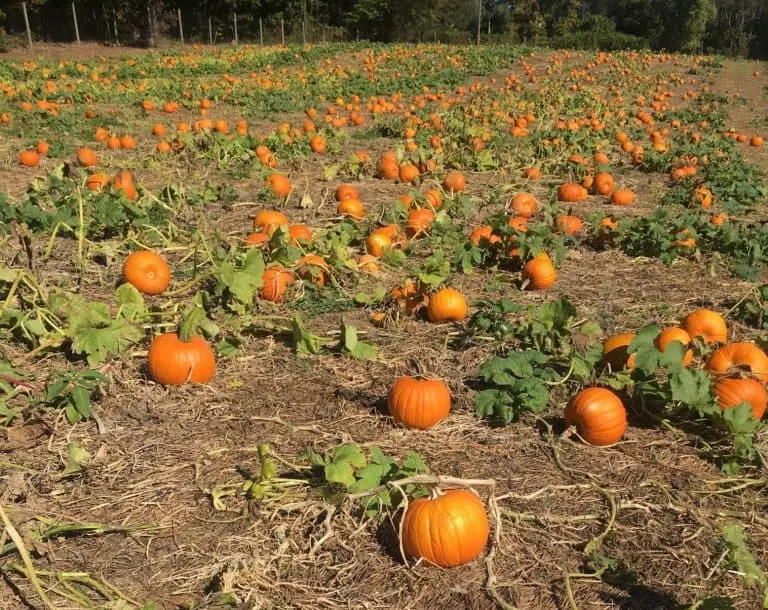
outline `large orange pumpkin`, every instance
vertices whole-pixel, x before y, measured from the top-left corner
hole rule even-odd
[[[398,379],[391,389],[388,398],[388,409],[391,416],[398,422],[409,428],[424,429],[430,428],[447,417],[450,411],[451,403],[451,395],[447,385],[442,381],[434,379],[415,378],[406,376]]]
[[[566,425],[575,426],[580,436],[591,445],[604,446],[615,444],[622,438],[627,428],[627,417],[625,408],[620,398],[613,392],[607,388],[592,387],[581,391],[571,399],[565,410]]]
[[[162,256],[152,251],[144,250],[135,252],[129,255],[124,262],[122,271],[124,281],[130,283],[140,292],[149,295],[158,295],[165,291],[170,282],[171,276],[170,268]]]
[[[406,225],[406,230],[409,237],[415,237],[420,236],[427,232],[435,218],[435,213],[428,209],[416,209],[409,214]]]
[[[743,402],[748,402],[752,408],[755,419],[761,419],[765,413],[768,402],[768,395],[763,385],[754,379],[733,377],[725,377],[717,380],[714,386],[714,392],[717,398],[719,405],[724,409],[736,407]]]
[[[287,289],[288,285],[294,281],[294,274],[278,265],[266,269],[263,275],[263,285],[261,291],[261,296],[266,300],[274,302],[280,302]]]
[[[477,558],[485,549],[490,533],[489,523],[484,505],[476,495],[468,490],[449,490],[443,493],[437,492],[433,499],[419,498],[410,503],[403,518],[402,529],[402,544],[405,555],[414,560],[422,560],[444,568],[456,567],[470,562]]]
[[[519,216],[529,218],[535,214],[538,206],[537,202],[534,196],[529,193],[522,192],[515,195],[511,201],[509,207]]]
[[[710,355],[706,363],[706,369],[714,374],[724,375],[742,370],[748,372],[764,385],[768,383],[768,356],[757,344],[746,342],[734,342],[719,348]]]
[[[468,310],[467,302],[462,293],[453,288],[443,288],[430,297],[427,307],[427,316],[430,322],[437,323],[452,321],[461,321],[466,318]]]
[[[579,202],[585,199],[587,194],[586,189],[579,184],[574,182],[575,183],[566,183],[559,187],[558,192],[558,200],[565,202]]]
[[[215,374],[216,366],[215,357],[213,351],[205,339],[200,336],[192,336],[186,341],[182,340],[176,333],[167,333],[154,338],[149,348],[147,365],[150,376],[155,382],[165,385],[181,385],[189,381],[204,384],[212,380]]]
[[[557,276],[555,268],[549,256],[545,254],[540,254],[526,263],[522,275],[523,280],[528,282],[527,287],[532,290],[541,290],[551,287],[555,283]]]
[[[727,343],[727,327],[725,321],[721,315],[716,312],[706,309],[699,309],[688,314],[682,322],[681,327],[693,338],[701,338],[707,343]]]
[[[692,341],[691,336],[684,329],[677,327],[673,327],[664,330],[655,338],[655,347],[662,353],[666,351],[667,347],[676,341],[681,343],[686,348]],[[693,359],[693,351],[689,348],[685,353],[682,360],[683,366],[689,366]]]
[[[277,230],[281,227],[290,225],[287,217],[284,213],[274,210],[263,210],[258,212],[253,221],[253,228],[258,231],[262,231],[268,235],[272,235]]]
[[[443,186],[446,191],[450,193],[459,193],[464,191],[466,186],[466,180],[463,174],[458,171],[453,171],[448,173],[443,182]]]

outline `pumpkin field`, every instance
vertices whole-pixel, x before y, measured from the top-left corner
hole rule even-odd
[[[155,50],[55,47],[7,54],[0,67],[0,608],[94,608],[116,610],[260,608],[768,609],[768,428],[762,420],[768,400],[768,148],[768,80],[761,64],[709,56],[561,51],[512,46],[333,44],[300,47],[192,46]]]

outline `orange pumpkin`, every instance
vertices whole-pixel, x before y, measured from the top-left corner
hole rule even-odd
[[[371,234],[366,242],[366,250],[369,255],[376,257],[381,257],[386,252],[392,250],[393,246],[392,239],[384,233],[380,232],[375,232]]]
[[[556,282],[557,274],[553,264],[549,256],[542,253],[526,263],[522,275],[524,282],[527,282],[527,288],[533,290],[542,290],[551,287]]]
[[[753,378],[724,377],[717,380],[714,385],[714,392],[719,405],[724,409],[736,407],[743,402],[748,402],[752,408],[754,418],[759,420],[764,416],[768,402],[768,395],[764,386]]]
[[[86,180],[86,188],[92,191],[98,191],[100,190],[109,184],[109,178],[106,174],[102,173],[96,173],[88,176]]]
[[[568,215],[559,215],[556,220],[556,225],[559,231],[567,235],[573,235],[583,230],[584,227],[583,222],[578,216]]]
[[[463,174],[458,171],[452,171],[448,173],[443,182],[443,186],[446,191],[450,193],[459,193],[464,191],[466,186],[466,180]]]
[[[299,276],[306,281],[309,281],[322,288],[327,282],[329,278],[329,268],[327,263],[321,256],[310,254],[300,258],[297,262],[297,272]]]
[[[258,212],[253,222],[253,228],[258,231],[262,231],[270,236],[281,227],[288,226],[289,222],[288,218],[284,213],[274,210],[263,210]]]
[[[280,174],[274,173],[267,177],[265,184],[274,194],[279,199],[286,199],[290,194],[293,188],[288,178]]]
[[[614,190],[615,182],[613,177],[610,173],[602,172],[596,175],[594,181],[594,188],[596,193],[600,195],[607,196],[612,194]]]
[[[95,153],[91,149],[83,147],[77,151],[77,158],[80,164],[84,167],[94,167],[97,163],[97,158]]]
[[[493,233],[493,227],[489,225],[485,225],[475,228],[470,236],[470,240],[475,246],[484,247],[498,243],[502,241],[501,237]]]
[[[129,255],[124,262],[122,271],[123,279],[134,286],[139,292],[149,295],[158,295],[165,291],[171,281],[171,274],[169,266],[162,256],[152,251],[144,250],[135,252]]]
[[[439,210],[443,203],[442,193],[439,190],[435,189],[432,189],[424,191],[424,196],[427,202],[434,210]]]
[[[537,210],[538,206],[536,199],[532,194],[523,192],[515,195],[511,201],[509,207],[519,216],[529,218],[533,216]]]
[[[338,186],[335,192],[335,197],[338,202],[342,201],[346,199],[359,199],[359,193],[357,189],[351,185],[343,184]]]
[[[626,206],[631,205],[634,201],[636,197],[635,193],[628,189],[621,189],[614,191],[611,195],[611,202],[617,205]]]
[[[560,186],[558,190],[558,200],[565,202],[580,202],[586,198],[586,189],[577,183],[567,183]]]
[[[402,529],[402,545],[406,556],[414,560],[423,560],[439,567],[447,568],[459,566],[470,562],[480,556],[485,548],[490,534],[489,523],[484,505],[472,491],[455,489],[443,493],[437,492],[431,499],[419,498],[410,503],[403,518]]]
[[[360,222],[365,216],[365,209],[361,201],[355,198],[348,198],[339,202],[337,209],[337,213],[342,216],[346,216]]]
[[[620,398],[613,392],[605,388],[593,387],[581,391],[569,401],[564,414],[567,426],[576,426],[578,434],[591,445],[600,446],[612,445],[620,441],[627,429],[627,416],[625,408]]]
[[[415,209],[409,215],[406,224],[406,229],[408,236],[412,238],[420,236],[427,232],[435,218],[435,213],[428,209]]]
[[[419,170],[415,165],[411,164],[405,164],[400,167],[399,172],[399,178],[402,183],[410,184],[416,182],[419,176]]]
[[[289,241],[293,244],[297,244],[303,242],[312,242],[314,237],[311,229],[306,224],[297,224],[295,225],[290,225],[288,233]]]
[[[150,346],[147,359],[148,371],[151,378],[157,383],[164,385],[182,385],[188,382],[204,384],[212,380],[215,374],[216,363],[213,351],[207,342],[203,337],[195,335],[185,340],[175,333],[167,333],[155,337]]]
[[[295,280],[293,273],[278,265],[267,268],[263,275],[263,285],[261,291],[261,296],[266,300],[273,302],[281,302],[288,286]]]
[[[727,327],[725,321],[721,315],[716,312],[706,309],[700,309],[688,314],[681,323],[681,327],[693,338],[701,338],[707,343],[727,343]]]
[[[719,348],[710,355],[706,363],[706,369],[713,374],[726,375],[741,370],[746,371],[764,385],[768,383],[768,356],[757,344],[746,342],[734,342]]]
[[[431,296],[427,308],[427,316],[430,322],[437,323],[452,321],[461,321],[466,318],[468,310],[467,302],[462,293],[455,289],[451,288],[443,288]]]
[[[37,152],[30,150],[23,150],[19,155],[19,161],[20,165],[27,167],[35,167],[39,165],[39,156]]]
[[[612,371],[620,371],[626,369],[631,370],[635,368],[635,354],[628,354],[628,348],[630,344],[635,337],[635,333],[623,333],[607,338],[603,344],[603,362],[609,365]]]
[[[430,428],[447,417],[450,411],[451,403],[451,395],[447,385],[442,380],[415,378],[406,376],[398,379],[391,388],[388,398],[388,409],[391,416],[399,423],[409,428],[424,429]]]
[[[673,327],[664,330],[655,338],[655,345],[658,351],[665,352],[668,346],[676,341],[681,343],[685,347],[691,344],[692,339],[688,332],[681,328],[677,327]],[[682,362],[683,366],[689,366],[693,359],[693,351],[688,348],[683,357]]]
[[[378,273],[380,270],[376,257],[367,254],[359,257],[357,263],[358,269],[367,273]]]

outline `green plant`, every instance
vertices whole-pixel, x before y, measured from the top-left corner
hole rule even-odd
[[[63,409],[70,424],[93,418],[92,404],[93,394],[102,390],[102,386],[108,383],[108,378],[98,371],[90,369],[83,370],[72,370],[53,373],[47,381],[43,403],[46,407],[59,409]]]

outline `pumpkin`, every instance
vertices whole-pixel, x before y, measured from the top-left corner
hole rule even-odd
[[[411,164],[405,164],[400,167],[399,172],[399,180],[403,183],[408,184],[416,182],[419,176],[419,170],[415,165]]]
[[[294,281],[294,277],[293,273],[278,265],[266,269],[263,275],[263,285],[261,289],[261,296],[266,300],[273,302],[280,302],[287,289],[288,285]]]
[[[19,161],[20,165],[27,167],[36,167],[39,163],[39,156],[37,152],[30,150],[23,150],[19,155]]]
[[[120,138],[116,136],[112,136],[107,139],[106,143],[109,150],[119,150],[122,146]]]
[[[378,165],[378,176],[385,179],[393,180],[399,177],[399,165],[395,155],[393,152],[390,151],[384,154]]]
[[[122,272],[124,281],[130,283],[140,292],[147,295],[158,295],[165,291],[170,282],[171,276],[170,268],[162,256],[150,250],[144,250],[131,253],[124,262]]]
[[[77,151],[77,158],[79,163],[84,167],[94,167],[97,163],[97,158],[95,153],[91,149],[83,147]]]
[[[603,362],[609,365],[612,371],[620,371],[626,369],[631,370],[635,368],[635,354],[628,354],[628,348],[630,344],[635,337],[635,333],[622,333],[610,337],[603,342]]]
[[[750,146],[759,148],[764,146],[764,138],[760,136],[756,135],[750,139]]]
[[[612,194],[614,189],[615,183],[613,176],[606,172],[596,174],[593,185],[596,193],[600,195],[607,196]]]
[[[120,138],[120,143],[121,147],[127,150],[132,150],[136,149],[137,144],[135,138],[130,135],[125,135]]]
[[[459,193],[464,191],[466,186],[466,180],[463,174],[458,171],[451,171],[446,176],[443,182],[443,188],[450,193]]]
[[[359,270],[369,273],[376,273],[380,271],[380,268],[376,258],[377,257],[367,254],[359,257],[357,261],[357,265]]]
[[[559,215],[556,220],[556,225],[559,231],[568,235],[573,235],[583,230],[584,226],[582,221],[579,217],[571,215]]]
[[[450,411],[451,403],[451,396],[449,388],[443,381],[434,379],[416,378],[406,376],[398,379],[391,388],[388,397],[388,411],[395,421],[409,428],[424,429],[430,428],[447,417]]]
[[[280,174],[274,173],[266,177],[265,184],[274,194],[279,199],[286,199],[290,194],[292,190],[292,186],[288,178]]]
[[[526,263],[522,273],[522,277],[528,288],[532,290],[541,290],[551,287],[556,281],[557,276],[556,271],[550,258],[547,254],[542,253]]]
[[[346,199],[359,199],[359,194],[357,189],[351,185],[343,184],[338,186],[335,192],[335,197],[338,202],[342,201]]]
[[[664,353],[669,345],[676,341],[681,343],[685,347],[689,346],[692,340],[691,336],[683,329],[679,327],[673,327],[664,330],[657,336],[654,343],[657,350]],[[683,356],[682,363],[684,367],[690,365],[693,359],[693,351],[689,348]]]
[[[337,213],[342,216],[346,216],[354,220],[359,221],[365,217],[365,210],[364,206],[360,200],[355,198],[350,198],[340,201],[337,207]]]
[[[305,280],[313,283],[322,288],[327,282],[329,278],[329,268],[327,263],[321,256],[310,254],[300,258],[297,262],[297,272],[300,277]]]
[[[50,144],[46,141],[42,140],[37,142],[35,149],[38,154],[43,155],[48,155],[50,148]]]
[[[561,185],[558,190],[558,200],[565,202],[580,202],[586,198],[586,191],[580,184],[572,182]]]
[[[748,370],[750,374],[764,385],[768,383],[768,356],[757,344],[746,342],[734,342],[719,348],[710,355],[706,363],[706,369],[713,374],[724,375],[740,370]]]
[[[470,236],[470,240],[475,246],[484,247],[498,243],[502,241],[501,237],[493,233],[493,227],[489,225],[484,225],[473,230]]]
[[[322,135],[318,134],[313,136],[310,140],[310,147],[312,151],[317,154],[325,154],[327,151],[327,144],[325,139]]]
[[[261,247],[267,244],[270,240],[270,236],[264,232],[258,231],[251,234],[245,238],[243,243],[245,247]]]
[[[390,237],[384,233],[380,232],[373,232],[366,241],[366,252],[375,257],[381,257],[386,251],[391,251],[393,247],[393,243]]]
[[[158,153],[165,154],[170,152],[171,150],[171,145],[166,141],[161,141],[157,143],[155,148]]]
[[[536,167],[529,167],[524,169],[524,173],[525,177],[529,180],[534,181],[541,179],[541,170]]]
[[[96,191],[100,190],[109,184],[109,179],[107,175],[103,173],[96,173],[88,176],[86,180],[86,188],[92,191]]]
[[[261,231],[271,236],[273,233],[281,227],[288,226],[289,221],[286,215],[281,212],[273,210],[262,210],[254,217],[253,226],[254,230]]]
[[[762,419],[768,405],[768,395],[764,386],[753,378],[724,377],[717,380],[714,385],[714,392],[719,405],[724,409],[736,407],[743,402],[748,402],[752,408],[754,419]]]
[[[621,189],[614,191],[611,195],[611,203],[618,205],[625,206],[631,205],[635,201],[636,196],[634,192],[628,189]]]
[[[468,310],[467,302],[461,292],[452,288],[443,288],[431,296],[427,307],[427,316],[430,322],[437,323],[452,321],[461,321],[466,318]]]
[[[431,189],[424,191],[424,196],[427,202],[431,207],[432,209],[437,210],[442,206],[443,202],[442,194],[439,190],[435,189]]]
[[[203,337],[196,335],[185,338],[175,333],[167,333],[154,338],[149,349],[147,363],[150,377],[157,383],[164,385],[180,385],[189,382],[204,384],[212,380],[215,374],[216,364],[214,353],[208,343]]]
[[[406,224],[406,229],[408,236],[412,238],[422,235],[428,231],[435,218],[435,213],[428,209],[414,209],[409,215]]]
[[[687,314],[680,326],[693,338],[701,338],[707,343],[727,343],[727,327],[725,321],[721,315],[711,310],[705,309],[700,309]]]
[[[612,445],[620,441],[627,429],[627,416],[625,408],[620,398],[614,392],[605,388],[593,387],[582,390],[569,401],[564,414],[567,427],[575,426],[579,435],[591,445],[602,446]]]
[[[444,492],[436,492],[432,498],[419,498],[410,503],[403,517],[401,543],[406,556],[414,560],[422,560],[443,568],[456,567],[473,561],[484,551],[490,534],[489,524],[485,508],[480,499],[472,491],[455,489]]]
[[[713,201],[713,194],[708,188],[704,187],[698,187],[694,193],[694,199],[700,204],[702,208],[708,209],[711,208]]]
[[[288,233],[289,241],[293,244],[297,244],[303,242],[313,242],[313,234],[311,229],[306,224],[296,224],[289,227]]]
[[[517,193],[510,202],[509,208],[519,216],[529,218],[533,216],[537,210],[538,206],[537,202],[534,196],[529,193]]]

